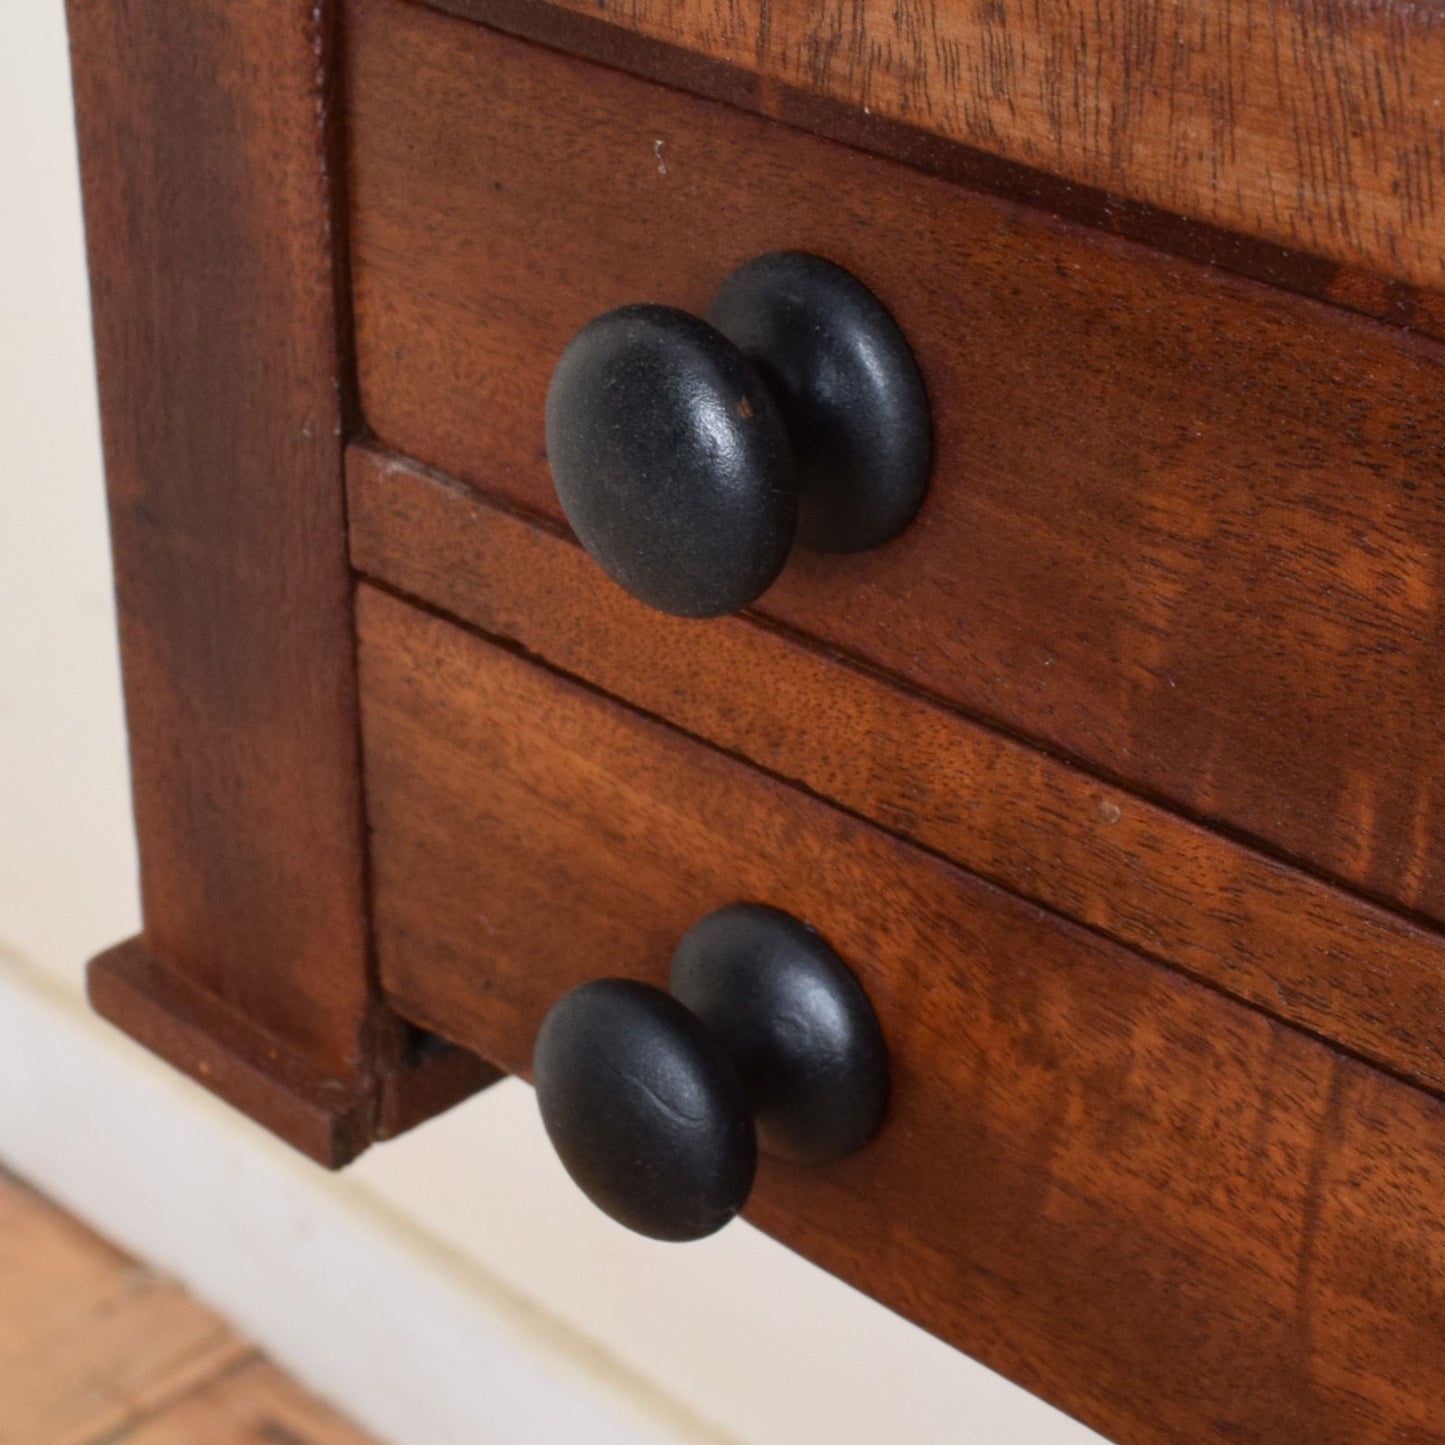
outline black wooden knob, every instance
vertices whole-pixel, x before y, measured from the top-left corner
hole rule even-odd
[[[881,1122],[888,1096],[888,1054],[875,1014],[857,979],[815,930],[776,909],[737,903],[707,916],[685,935],[673,958],[669,992],[634,980],[600,979],[578,986],[562,997],[546,1015],[534,1050],[533,1073],[544,1126],[568,1173],[595,1204],[628,1228],[660,1240],[690,1240],[715,1232],[740,1212],[751,1191],[758,1151],[813,1165],[848,1156],[866,1143]]]
[[[558,497],[578,538],[611,577],[636,597],[661,611],[692,617],[723,615],[748,605],[775,581],[795,540],[819,550],[854,553],[884,544],[905,529],[923,501],[932,452],[928,402],[912,352],[888,312],[861,282],[834,264],[806,253],[780,251],[748,263],[723,282],[704,321],[672,307],[632,304],[606,313],[585,326],[563,352],[553,375],[546,406],[547,449]]]

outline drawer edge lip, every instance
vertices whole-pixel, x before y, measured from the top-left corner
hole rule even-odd
[[[1352,1030],[1343,1038],[1289,999],[1291,980],[1261,967],[1252,990],[1222,965],[1212,971],[1177,957],[1166,947],[1150,943],[1143,927],[1112,926],[1080,916],[1016,870],[990,866],[895,825],[857,802],[817,787],[780,762],[770,762],[644,701],[590,671],[556,658],[534,638],[491,626],[433,594],[406,573],[405,555],[383,557],[367,492],[383,478],[399,479],[419,493],[450,496],[476,516],[528,531],[551,546],[579,552],[574,543],[548,521],[412,459],[388,452],[372,441],[348,447],[352,564],[357,581],[471,636],[524,657],[526,661],[780,783],[973,876],[1073,926],[1107,940],[1426,1094],[1445,1099],[1445,1062],[1425,1039],[1393,1053]],[[1430,963],[1445,977],[1445,941],[1437,924],[1387,900],[1377,899],[1237,833],[1039,746],[829,649],[831,661],[864,684],[948,715],[960,729],[981,734],[999,748],[1022,751],[1106,798],[1118,798],[1178,834],[1176,842],[1202,837],[1224,854],[1309,894],[1311,902],[1344,912],[1363,958],[1369,933],[1377,949],[1409,969],[1416,989],[1431,982]],[[824,644],[749,613],[722,623],[786,640],[815,652]],[[1394,953],[1380,947],[1380,935],[1396,938]],[[1365,1018],[1362,1002],[1350,1013]],[[1324,1013],[1338,1017],[1334,1003]]]
[[[775,77],[715,53],[691,49],[655,33],[550,0],[420,0],[424,7],[445,16],[594,63],[859,150],[1012,204],[1042,211],[1061,224],[1162,252],[1245,280],[1307,297],[1341,311],[1376,320],[1408,333],[1445,341],[1445,309],[1435,299],[1445,293],[1445,278],[1432,286],[1378,261],[1374,264],[1241,226],[1234,228],[1098,182],[1074,179],[950,134]]]

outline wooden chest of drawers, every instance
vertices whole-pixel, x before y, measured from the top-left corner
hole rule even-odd
[[[1119,1440],[1445,1441],[1445,682],[1442,308],[1445,34],[1416,8],[1152,7],[829,12],[826,7],[599,9],[508,0],[359,0],[265,11],[231,0],[70,1],[147,932],[92,965],[92,997],[104,1014],[316,1159],[335,1167],[530,1060],[543,1015],[570,987],[600,975],[663,982],[674,944],[698,917],[737,899],[779,907],[822,930],[864,984],[891,1053],[892,1103],[875,1140],[822,1167],[763,1160],[748,1217],[854,1284]],[[632,301],[703,311],[722,278],[758,254],[807,251],[846,267],[885,304],[912,348],[933,413],[928,497],[898,540],[857,556],[798,551],[755,608],[707,622],[661,615],[624,594],[574,542],[551,484],[542,415],[556,357],[590,317]]]

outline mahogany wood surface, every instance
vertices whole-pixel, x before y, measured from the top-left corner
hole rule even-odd
[[[432,7],[684,90],[730,104],[938,175],[1164,251],[1388,321],[1436,337],[1445,337],[1445,290],[1427,290],[1368,268],[1299,250],[1092,186],[947,139],[943,135],[823,93],[781,82],[612,22],[604,10],[568,10],[544,0],[426,0]]]
[[[435,8],[620,69],[741,108],[885,156],[960,183],[1047,210],[1055,215],[1275,286],[1325,300],[1435,337],[1445,337],[1445,291],[1431,291],[1367,268],[1299,250],[1093,186],[953,141],[938,133],[817,91],[798,88],[610,21],[605,10],[567,9],[546,0],[425,0]]]
[[[386,594],[363,587],[358,608],[366,772],[374,838],[377,936],[385,984],[406,1015],[524,1074],[541,1015],[569,985],[607,974],[662,980],[676,939],[703,912],[739,897],[780,906],[815,924],[859,972],[892,1048],[895,1094],[882,1132],[858,1157],[818,1170],[764,1162],[749,1216],[789,1245],[1120,1441],[1423,1442],[1440,1439],[1445,1380],[1445,1104],[598,695]]]
[[[542,404],[553,361],[576,328],[610,305],[649,299],[701,310],[730,268],[770,248],[810,248],[850,268],[885,300],[916,349],[934,406],[937,464],[930,500],[910,532],[880,553],[839,559],[798,554],[760,609],[808,636],[1148,794],[1434,918],[1445,918],[1445,649],[1441,645],[1445,508],[1435,481],[1445,460],[1445,376],[1436,344],[1098,235],[755,117],[645,83],[396,0],[357,0],[348,19],[349,168],[358,364],[365,418],[384,443],[550,517],[559,516],[543,454]]]
[[[208,1081],[228,1098],[331,1164],[366,1138],[384,1080],[401,1067],[399,1027],[380,1000],[368,954],[351,603],[340,448],[343,376],[331,212],[335,6],[300,0],[260,7],[243,0],[74,0],[69,9],[145,928],[143,944],[97,960],[93,998],[193,1075],[225,1056]],[[193,1026],[202,1015],[224,1033],[202,1041]],[[150,1009],[134,993],[144,978],[155,986]],[[324,1080],[288,1099],[293,1081]],[[243,1083],[271,1073],[271,1088]]]
[[[157,960],[141,939],[130,939],[97,956],[89,970],[89,996],[94,1009],[143,1045],[314,1160],[337,1169],[363,1152],[372,1141],[375,1104],[370,1091],[353,1088],[320,1070],[299,1051],[287,1049],[243,1013],[220,1002],[212,992],[190,983],[184,973]]]
[[[630,599],[559,527],[515,512],[466,486],[374,449],[353,444],[348,456],[352,556],[358,570],[596,686],[1035,900],[1428,1086],[1445,1090],[1445,941],[1439,934],[1112,786],[751,616],[699,622],[663,616]]]
[[[1244,0],[1008,0],[931,0],[903,7],[888,0],[767,0],[723,7],[710,0],[555,0],[558,8],[742,71],[782,110],[788,90],[829,98],[868,117],[883,117],[1135,201],[1438,289],[1445,283],[1445,19],[1440,6],[1413,0],[1353,0],[1251,4]],[[515,26],[516,0],[437,0],[443,8]]]

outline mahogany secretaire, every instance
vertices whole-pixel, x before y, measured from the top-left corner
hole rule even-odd
[[[826,1268],[1121,1442],[1440,1442],[1445,1428],[1445,9],[1411,0],[272,0],[69,0],[146,931],[92,964],[91,997],[105,1016],[311,1156],[334,1167],[510,1071],[532,1077],[564,1162],[600,1205],[649,1234],[700,1234],[738,1211]]]

